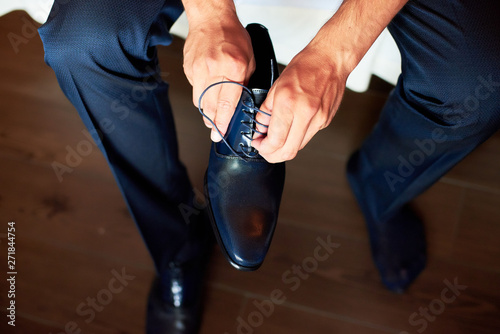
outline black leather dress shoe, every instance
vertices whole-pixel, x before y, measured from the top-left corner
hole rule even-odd
[[[182,267],[172,265],[168,273],[156,278],[152,285],[148,300],[147,321],[147,334],[195,334],[199,332],[202,315],[202,285],[204,274],[204,269],[200,269],[199,265],[190,265]]]
[[[189,238],[176,256],[176,261],[182,261],[181,263],[171,262],[154,280],[148,298],[147,315],[146,324],[146,334],[198,334],[202,320],[204,285],[209,259],[213,250],[214,240],[210,225],[206,215],[203,211],[200,216],[189,224]]]
[[[279,75],[272,44],[266,28],[258,24],[251,24],[246,28],[251,38],[256,62],[256,69],[249,82],[248,88],[244,88],[240,99],[223,141],[212,145],[208,167],[205,177],[205,189],[212,225],[217,240],[225,256],[234,267],[241,270],[255,270],[261,265],[269,248],[276,225],[285,176],[285,163],[272,164],[263,159],[251,145],[252,138],[256,130],[256,113],[261,112],[258,108],[265,98],[269,89]]]

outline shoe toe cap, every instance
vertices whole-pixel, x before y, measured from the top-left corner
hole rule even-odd
[[[228,249],[225,250],[233,266],[241,270],[256,270],[262,263],[267,253],[276,223],[276,216],[263,210],[252,210],[252,212],[244,216],[239,216],[229,220],[224,220],[232,224],[223,224],[226,226],[219,226],[220,236],[224,244]]]

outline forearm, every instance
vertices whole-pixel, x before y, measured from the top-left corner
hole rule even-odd
[[[341,72],[349,74],[359,62],[383,30],[404,5],[409,0],[345,0],[339,9],[334,15],[320,30],[308,47],[312,48],[321,55],[324,60],[328,59],[330,65],[334,67],[338,73]]]
[[[190,27],[195,26],[216,18],[220,20],[224,20],[228,18],[237,18],[235,6],[233,0],[182,0],[185,10]]]

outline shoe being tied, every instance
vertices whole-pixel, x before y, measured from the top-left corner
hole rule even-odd
[[[246,28],[251,38],[256,62],[256,69],[247,86],[243,88],[242,94],[226,134],[221,142],[212,144],[208,167],[205,177],[204,186],[212,225],[217,241],[228,261],[236,268],[242,270],[255,270],[260,267],[268,251],[277,222],[279,208],[285,180],[285,163],[274,164],[266,162],[250,144],[255,133],[266,134],[258,131],[256,117],[257,113],[268,114],[258,109],[265,99],[270,88],[279,75],[272,43],[266,28],[258,24],[250,24]],[[221,82],[215,84],[238,84],[233,82]]]

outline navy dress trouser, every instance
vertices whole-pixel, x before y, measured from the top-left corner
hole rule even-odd
[[[62,90],[75,107],[88,130],[101,136],[96,142],[106,158],[135,221],[147,246],[159,273],[166,269],[171,261],[196,255],[196,249],[189,249],[194,254],[183,254],[183,248],[193,235],[194,224],[185,219],[181,211],[181,207],[192,206],[192,188],[185,168],[179,160],[175,127],[168,96],[168,84],[161,80],[156,45],[168,45],[172,38],[167,31],[183,10],[181,1],[149,0],[128,0],[120,1],[98,0],[70,0],[61,5],[56,1],[48,20],[39,30],[44,45],[45,60],[54,70]]]
[[[193,224],[182,214],[180,207],[193,204],[191,185],[184,167],[179,160],[175,130],[168,98],[168,85],[160,80],[156,46],[170,44],[169,28],[182,11],[180,0],[115,1],[105,0],[73,0],[55,5],[48,20],[39,30],[45,48],[45,60],[54,70],[62,90],[76,108],[89,131],[100,134],[99,146],[108,161],[133,217],[160,273],[172,261],[183,261],[196,254],[196,247],[188,247],[188,253],[183,251],[187,242],[195,241]],[[422,0],[409,2],[390,24],[389,28],[402,53],[402,74],[383,111],[376,127],[349,164],[348,176],[367,220],[376,222],[383,221],[428,187],[499,128],[500,120],[500,75],[498,63],[500,48],[496,21],[500,13],[496,1],[445,1]]]
[[[397,14],[388,27],[398,46],[402,57],[402,73],[395,88],[387,100],[377,124],[358,152],[351,159],[348,165],[348,178],[364,214],[369,224],[380,224],[390,219],[407,203],[429,187],[475,148],[493,134],[500,126],[500,40],[498,22],[500,4],[496,1],[448,1],[420,0],[410,2]]]

